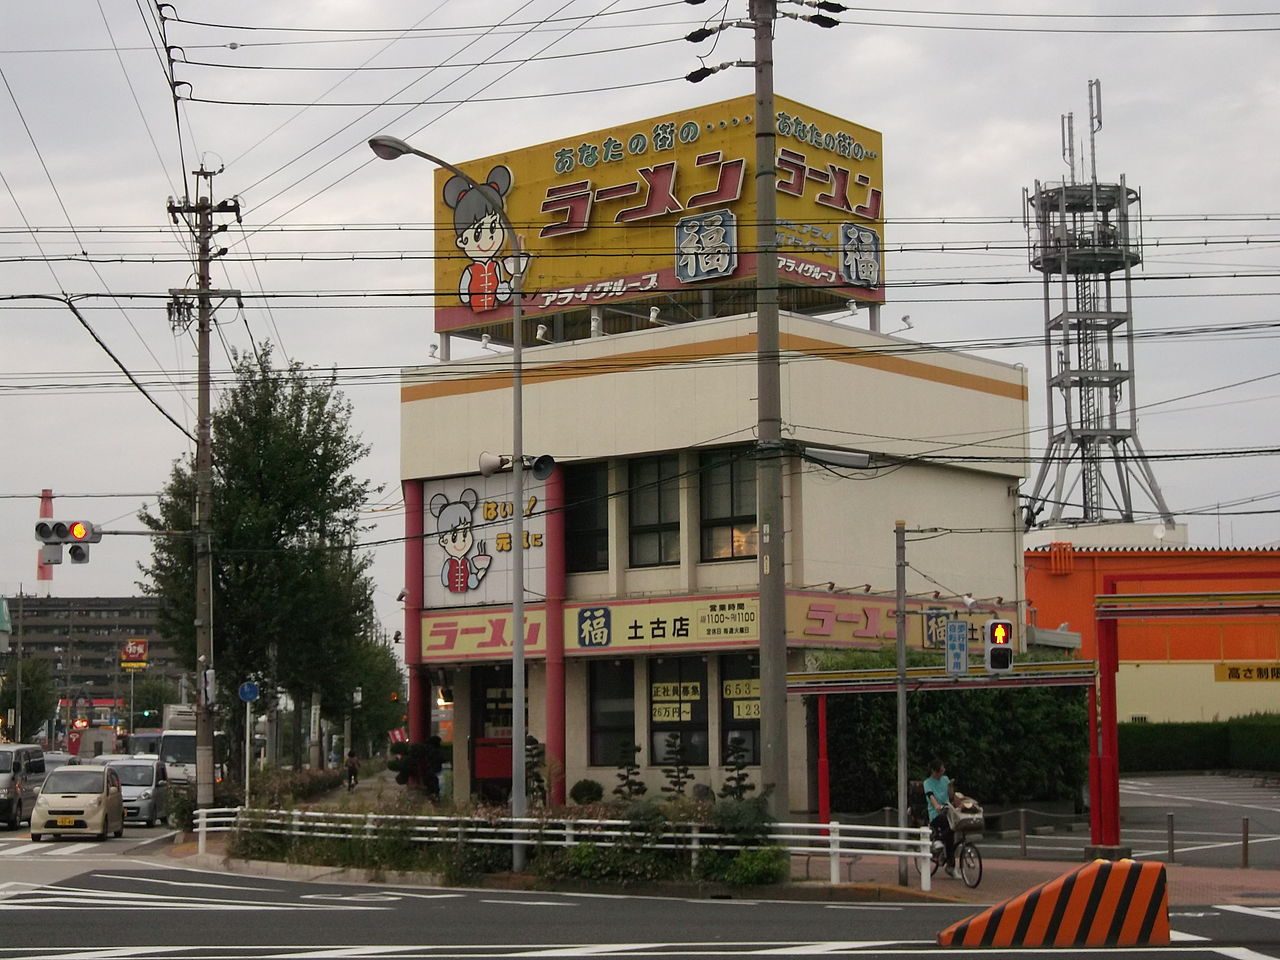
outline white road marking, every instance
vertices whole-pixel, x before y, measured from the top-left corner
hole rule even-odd
[[[85,852],[99,848],[97,843],[93,842],[83,842],[67,845],[61,845],[47,849],[44,855],[51,856],[60,856]]]
[[[1219,948],[1214,948],[1214,952],[1219,954],[1232,960],[1277,960],[1273,955],[1263,954],[1247,948],[1239,947],[1223,947]]]
[[[1229,911],[1239,913],[1250,916],[1280,920],[1280,907],[1252,907],[1244,905],[1215,905],[1215,909]]]
[[[774,947],[770,950],[754,950],[750,952],[755,956],[767,956],[773,954],[789,955],[796,954],[803,956],[819,956],[823,954],[834,954],[838,951],[853,950],[869,950],[873,947],[901,946],[904,941],[898,940],[832,940],[825,943],[799,943],[799,945],[788,947]],[[929,943],[923,940],[919,943]]]
[[[1182,932],[1174,930],[1170,930],[1170,936],[1171,942],[1192,942],[1207,941],[1212,938]]]
[[[34,850],[29,841],[22,843],[15,843],[11,845],[6,845],[0,849],[0,856],[6,856],[25,853]]]
[[[592,956],[622,952],[646,951],[667,945],[662,943],[624,943],[622,944],[601,944],[555,947],[540,950],[516,952],[507,955],[514,957],[557,956]]]
[[[230,884],[219,884],[188,881],[169,880],[128,874],[116,874],[96,873],[91,876],[97,878],[126,880],[130,882],[142,882],[184,887],[273,892],[276,888],[267,888]]]
[[[530,900],[508,899],[481,899],[479,902],[502,905],[556,906],[558,907],[569,906],[577,906],[577,904],[565,901],[546,901]]]
[[[1271,812],[1280,812],[1280,806],[1266,806],[1258,804],[1240,803],[1200,796],[1185,796],[1176,794],[1154,793],[1147,791],[1142,791],[1145,796],[1154,798],[1189,802],[1198,804],[1209,803],[1246,809],[1253,809]]]

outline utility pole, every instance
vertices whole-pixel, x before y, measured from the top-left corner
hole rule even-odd
[[[760,620],[761,780],[768,793],[771,814],[784,821],[789,813],[789,753],[786,693],[785,551],[782,479],[783,451],[781,436],[776,174],[776,135],[773,64],[773,30],[776,17],[776,0],[752,0],[750,9],[754,30],[757,250],[756,308],[757,312],[757,506],[759,534],[758,563]]]
[[[895,538],[896,603],[895,616],[896,644],[896,712],[897,744],[897,821],[900,831],[907,826],[907,794],[908,772],[906,665],[906,572],[908,566],[906,552],[906,530],[904,521],[895,521]],[[901,886],[908,886],[908,862],[906,857],[898,857],[898,881]]]
[[[212,477],[210,389],[210,336],[214,296],[239,299],[239,290],[213,290],[210,278],[211,261],[227,252],[225,248],[213,249],[213,237],[227,228],[225,224],[214,225],[215,215],[233,214],[239,223],[241,210],[237,199],[212,202],[212,180],[218,171],[207,171],[202,167],[195,172],[198,193],[195,202],[170,200],[166,209],[175,225],[181,216],[197,243],[197,288],[171,291],[170,319],[181,325],[190,320],[189,297],[197,298],[198,393],[197,417],[196,492],[194,511],[195,597],[195,632],[197,659],[196,736],[196,806],[209,808],[213,804],[214,758],[213,712],[216,696],[213,653],[211,533]]]

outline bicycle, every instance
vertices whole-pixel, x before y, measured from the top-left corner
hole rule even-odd
[[[976,888],[981,881],[983,869],[981,852],[973,841],[967,839],[963,833],[958,833],[956,837],[955,854],[956,868],[962,881],[968,888]],[[931,844],[930,875],[934,875],[946,862],[945,846],[941,840],[933,840]],[[918,870],[923,870],[920,858],[914,858]]]

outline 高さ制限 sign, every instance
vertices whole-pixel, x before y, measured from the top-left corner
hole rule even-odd
[[[756,276],[757,225],[754,98],[746,96],[461,164],[472,183],[445,170],[437,170],[434,195],[436,208],[436,331],[443,332],[487,325],[507,318],[516,274],[523,270],[523,312],[529,316],[620,303],[721,284],[741,285]],[[782,286],[823,288],[834,298],[883,302],[883,181],[880,133],[779,96],[775,114],[779,267]],[[508,234],[507,223],[522,235],[523,248]]]

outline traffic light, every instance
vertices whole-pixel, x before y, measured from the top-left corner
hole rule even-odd
[[[986,671],[994,673],[1003,673],[1011,671],[1013,666],[1013,623],[1008,620],[991,619],[984,623],[984,659]]]
[[[69,545],[68,551],[72,563],[89,563],[89,544],[99,542],[102,537],[102,531],[93,523],[86,521],[65,521],[45,518],[37,521],[34,529],[35,537],[43,543],[41,558],[41,565],[61,564],[62,560],[62,545]]]

